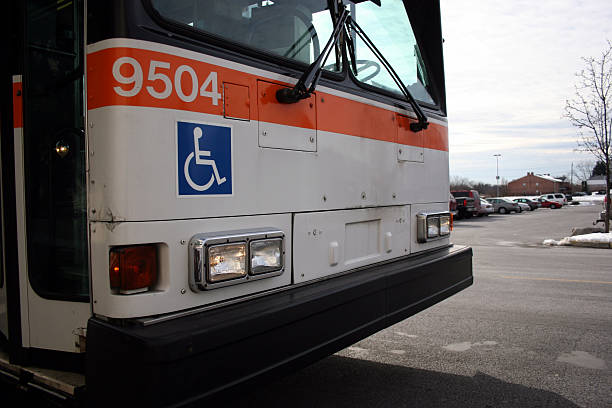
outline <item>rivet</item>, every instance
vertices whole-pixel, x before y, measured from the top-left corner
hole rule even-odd
[[[310,143],[314,143],[315,140],[313,136],[310,136],[309,139]]]
[[[396,193],[393,193],[392,196],[393,199],[396,199]]]
[[[365,200],[366,198],[367,197],[365,192],[363,192],[362,191],[361,198]]]
[[[325,102],[323,96],[321,99],[322,104],[323,103]]]
[[[324,202],[328,199],[327,198],[324,194],[322,198]]]
[[[186,244],[186,240],[185,239],[181,239],[180,242],[181,245],[185,245]]]
[[[399,154],[402,154],[402,150],[401,147],[399,150]]]
[[[262,134],[262,136],[267,136],[267,131],[263,131]]]
[[[94,123],[92,122],[90,122],[89,126],[91,127],[89,128],[93,128],[94,127]]]
[[[312,108],[313,108],[313,103],[309,103],[309,107]]]
[[[186,293],[186,289],[182,288],[180,291],[180,293],[184,295]]]

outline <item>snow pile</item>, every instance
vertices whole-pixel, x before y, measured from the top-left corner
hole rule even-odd
[[[601,248],[612,248],[612,233],[590,233],[592,234],[578,235],[564,238],[559,241],[551,239],[544,240],[542,245],[555,246],[577,246]]]
[[[590,195],[586,196],[574,196],[572,201],[576,201],[581,203],[582,205],[587,204],[603,203],[603,202],[605,195]]]

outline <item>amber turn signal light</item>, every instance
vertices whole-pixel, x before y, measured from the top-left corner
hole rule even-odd
[[[143,292],[148,290],[157,282],[158,268],[158,261],[157,246],[150,244],[148,245],[142,245],[111,248],[110,252],[109,273],[111,289],[115,290],[122,294],[131,294]]]

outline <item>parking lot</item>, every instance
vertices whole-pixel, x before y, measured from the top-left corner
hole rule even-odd
[[[415,316],[385,330],[309,367],[284,378],[245,392],[223,397],[225,406],[369,407],[612,407],[612,249],[541,246],[546,238],[559,239],[570,234],[571,227],[589,227],[601,209],[601,205],[587,206],[567,206],[557,210],[539,209],[535,211],[462,220],[456,223],[452,236],[453,242],[472,246],[474,251],[474,285],[455,296]]]

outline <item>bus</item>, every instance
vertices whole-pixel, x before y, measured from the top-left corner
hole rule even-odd
[[[452,218],[449,212],[448,132],[439,1],[431,0],[131,0],[29,0],[7,3],[2,18],[4,61],[0,79],[2,268],[0,276],[0,380],[67,402],[83,401],[92,406],[177,406],[194,403],[226,389],[301,368],[409,317],[472,285],[472,249],[451,243]]]

